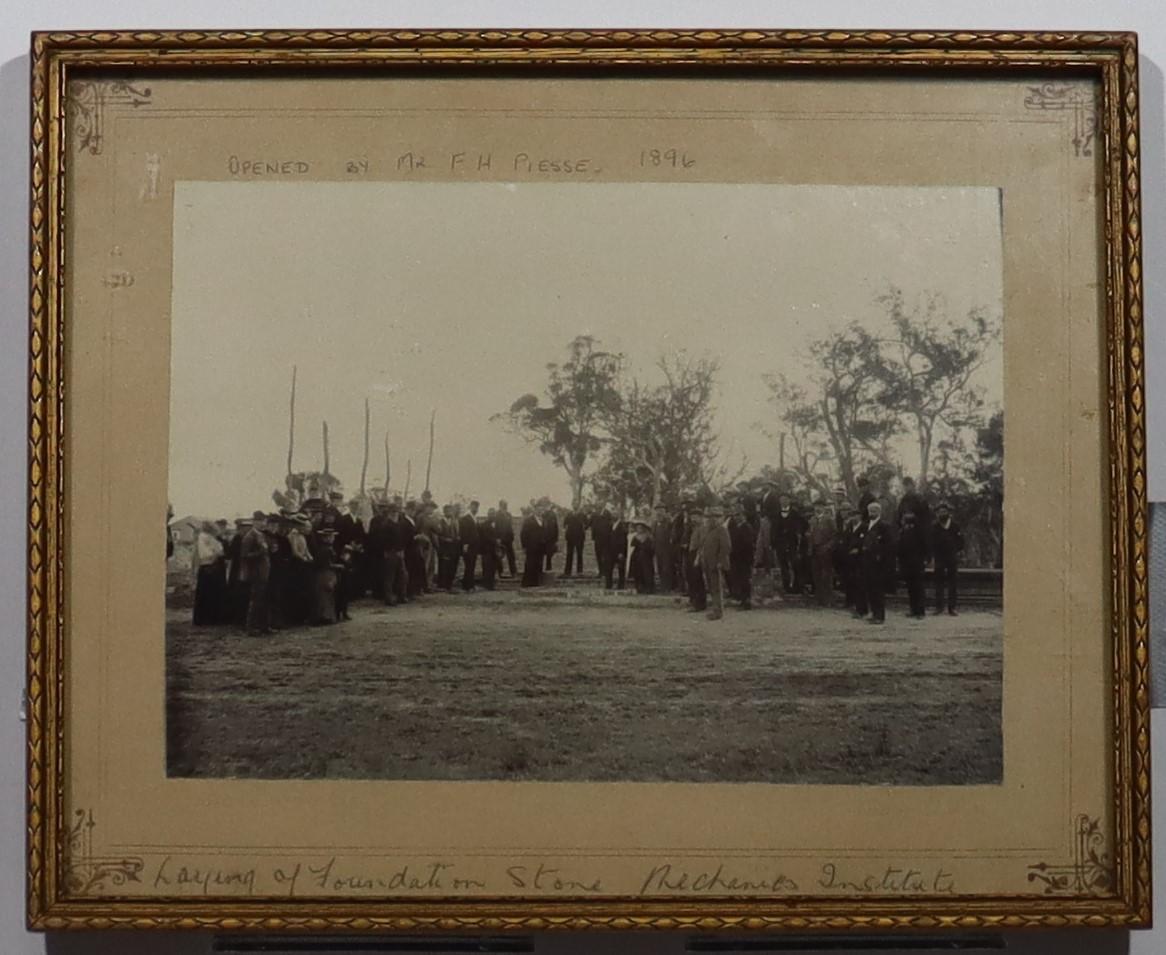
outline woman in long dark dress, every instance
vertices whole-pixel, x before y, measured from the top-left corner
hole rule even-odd
[[[654,547],[650,526],[644,521],[636,521],[633,526],[632,548],[630,558],[630,575],[637,593],[655,593],[655,570]]]
[[[334,551],[335,531],[328,529],[321,529],[312,535],[310,542],[313,566],[312,571],[310,623],[314,625],[332,624],[338,621],[337,604],[337,594],[339,579],[336,567],[337,560]]]
[[[305,516],[298,514],[292,518],[286,537],[289,550],[288,572],[285,605],[285,623],[291,626],[301,625],[309,621],[312,609],[312,589],[314,573],[313,558],[307,543],[307,536],[311,531],[311,523]]]

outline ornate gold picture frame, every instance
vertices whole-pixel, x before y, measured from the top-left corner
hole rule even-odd
[[[1149,708],[1137,48],[1134,34],[839,31],[348,31],[34,33],[32,46],[28,579],[28,925],[37,929],[128,927],[307,932],[607,929],[865,931],[1150,924]],[[523,514],[451,530],[456,565],[472,535],[507,526],[534,566],[531,594],[466,572],[464,587],[426,583],[392,611],[394,544],[377,544],[375,580],[354,590],[352,620],[333,596],[359,574],[347,557],[319,560],[340,532],[310,507],[342,484],[355,521],[405,505],[438,554],[459,514],[426,525],[429,497],[467,505],[474,492],[531,497]],[[713,383],[688,418],[720,433],[684,446],[704,467],[680,475],[646,454],[665,413],[628,411],[676,398],[675,375]],[[322,471],[280,471],[290,371],[292,420],[332,401],[364,406],[364,466],[357,468],[360,429],[324,419]],[[865,348],[867,405],[901,409],[838,438],[820,371],[841,347]],[[269,527],[314,569],[311,610],[275,634],[266,597]],[[610,407],[584,454],[546,422],[582,366],[610,383],[587,394]],[[960,615],[915,612],[951,516],[963,523]],[[199,624],[203,565],[237,559],[251,593],[217,629]],[[588,528],[578,581],[547,589],[555,554],[545,528],[559,519]],[[962,410],[923,411],[915,390],[951,354]],[[898,594],[870,596],[882,525],[898,545]],[[382,489],[368,481],[370,423],[387,416]],[[272,499],[239,490],[260,460],[277,459]],[[788,553],[779,542],[792,499],[814,515]],[[616,589],[603,514],[626,521]],[[637,564],[659,520],[709,531],[656,537],[656,563]],[[742,579],[726,550],[750,522],[766,544],[749,543]],[[237,518],[236,558],[202,518]],[[909,538],[926,516],[926,570],[913,571]],[[389,357],[366,374],[336,355],[379,350]],[[837,545],[825,572],[812,563],[817,531]],[[434,431],[456,446],[434,469]],[[689,564],[659,559],[678,539]],[[958,509],[979,494],[991,513]]]

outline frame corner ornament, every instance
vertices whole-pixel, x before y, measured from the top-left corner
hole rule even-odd
[[[101,155],[104,145],[104,126],[105,110],[108,105],[128,106],[134,108],[151,103],[152,88],[136,86],[125,80],[86,80],[74,80],[68,86],[67,107],[69,116],[75,124],[74,129],[78,152],[87,152],[92,155]]]
[[[1112,894],[1115,884],[1111,856],[1106,850],[1106,842],[1099,819],[1080,813],[1074,821],[1073,848],[1073,859],[1070,863],[1054,864],[1042,862],[1028,866],[1028,882],[1042,883],[1044,895],[1107,896]]]
[[[92,832],[96,825],[92,810],[78,809],[73,812],[73,822],[68,831],[68,845],[65,861],[65,888],[72,894],[82,896],[100,892],[110,886],[117,887],[132,882],[141,882],[141,872],[145,865],[140,857],[99,856],[94,854]]]
[[[1070,140],[1077,158],[1088,158],[1093,156],[1093,149],[1098,130],[1098,99],[1096,91],[1079,83],[1048,82],[1029,87],[1023,102],[1025,109],[1040,111],[1072,111],[1072,135]]]

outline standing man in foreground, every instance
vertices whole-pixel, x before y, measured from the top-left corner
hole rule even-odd
[[[916,488],[914,479],[910,477],[904,477],[902,481],[903,493],[897,508],[897,526],[902,527],[908,513],[915,516],[915,524],[921,534],[927,535],[931,519],[930,509],[925,499]]]
[[[552,562],[553,556],[558,550],[558,543],[560,532],[557,514],[552,504],[538,505],[541,518],[545,527],[545,569],[549,572],[553,570]]]
[[[537,505],[534,505],[524,519],[520,532],[520,542],[524,552],[524,569],[521,583],[522,587],[538,587],[541,583],[546,547],[546,525]]]
[[[564,577],[582,574],[582,556],[586,533],[587,522],[582,510],[570,510],[564,520],[564,527],[566,547],[565,569],[563,573]]]
[[[672,521],[671,545],[673,558],[672,577],[680,594],[687,594],[691,565],[691,556],[689,550],[689,541],[691,534],[690,519],[690,508],[693,502],[688,499],[683,499]]]
[[[860,551],[861,583],[865,600],[865,606],[869,608],[871,623],[881,624],[885,622],[885,595],[887,583],[894,573],[894,553],[890,527],[882,519],[882,507],[875,501],[868,505],[868,520],[863,524]]]
[[[751,522],[743,499],[736,504],[733,517],[728,526],[731,542],[731,570],[730,575],[733,583],[732,594],[740,601],[741,609],[746,610],[752,609],[752,574],[757,541],[757,531]]]
[[[613,577],[618,575],[618,589],[623,590],[626,585],[626,581],[628,550],[628,541],[630,527],[621,511],[617,516],[611,531],[607,556],[605,585],[607,590],[613,590]]]
[[[508,576],[512,578],[517,575],[515,550],[514,546],[515,532],[513,518],[508,509],[508,502],[500,499],[494,518],[497,540],[508,569]]]
[[[793,505],[789,496],[782,493],[779,497],[779,505],[776,514],[771,514],[771,541],[776,553],[776,565],[779,570],[784,593],[789,594],[801,589],[803,583],[799,565],[803,540],[807,525],[802,516]]]
[[[408,588],[409,584],[408,569],[406,562],[406,535],[400,506],[394,498],[386,506],[386,519],[382,528],[382,535],[384,579],[383,587],[384,601],[387,606],[394,606],[406,602],[409,598]]]
[[[252,635],[270,634],[271,627],[268,588],[271,568],[270,547],[265,534],[266,526],[266,515],[257,510],[253,515],[251,527],[244,536],[240,546],[240,578],[248,587],[248,606],[246,618],[247,632]]]
[[[591,520],[591,531],[594,550],[598,568],[599,577],[605,580],[609,577],[607,561],[613,527],[613,518],[608,504],[604,503],[599,513],[593,516]]]
[[[909,603],[909,616],[913,618],[923,618],[925,614],[924,574],[927,557],[927,544],[923,529],[919,524],[915,512],[908,511],[902,515],[902,522],[899,533],[898,548],[900,574],[906,586]]]
[[[672,544],[673,523],[663,502],[655,505],[652,532],[655,564],[661,593],[670,593],[673,589],[673,580],[674,558]]]
[[[725,525],[724,509],[716,502],[708,507],[705,528],[695,559],[698,572],[702,571],[710,605],[706,616],[711,620],[720,620],[723,616],[725,574],[730,570],[732,545],[729,532]]]
[[[949,615],[956,616],[958,564],[965,544],[961,530],[952,520],[950,507],[946,501],[940,501],[936,509],[936,519],[932,527],[931,550],[934,557],[936,597],[936,614],[944,612],[946,596],[946,611]]]
[[[454,506],[446,504],[443,509],[438,538],[438,563],[437,586],[447,592],[452,592],[457,573],[460,551],[457,515]]]
[[[481,558],[483,587],[487,590],[495,590],[498,565],[497,532],[496,513],[490,513],[485,517],[478,517],[479,551]]]
[[[687,565],[686,569],[689,612],[703,612],[707,606],[707,592],[703,570],[700,565],[699,558],[707,528],[703,509],[699,504],[693,503],[688,510]]]
[[[464,565],[464,572],[462,582],[463,591],[468,592],[475,590],[476,568],[479,550],[479,536],[477,522],[477,516],[480,505],[479,501],[471,500],[469,507],[469,513],[461,516],[458,523],[459,539]]]
[[[815,599],[818,606],[829,607],[833,601],[833,581],[836,529],[836,521],[826,502],[820,499],[814,504],[814,514],[808,534],[811,575]]]

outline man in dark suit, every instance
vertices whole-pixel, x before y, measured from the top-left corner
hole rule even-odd
[[[740,601],[742,610],[751,610],[752,586],[752,571],[754,560],[757,534],[753,525],[749,520],[744,500],[738,500],[734,514],[728,525],[730,540],[730,566],[731,594]]]
[[[755,533],[760,529],[761,512],[759,498],[750,490],[748,483],[742,481],[738,486],[740,503],[743,510],[745,519],[752,527]]]
[[[240,556],[242,540],[252,527],[252,519],[239,518],[235,522],[235,533],[224,547],[227,564],[226,621],[239,626],[245,625],[248,601],[247,586],[240,578],[241,564]]]
[[[782,496],[778,484],[773,481],[766,481],[763,485],[763,489],[758,507],[760,515],[769,518],[772,522],[776,517],[780,509]]]
[[[915,523],[924,537],[925,545],[930,531],[931,516],[929,507],[925,499],[917,490],[914,480],[908,476],[902,479],[903,493],[899,501],[896,516],[896,525],[902,528],[906,514],[912,514],[915,518]]]
[[[857,504],[858,512],[864,523],[867,520],[869,504],[878,500],[878,497],[873,488],[869,479],[865,476],[861,476],[856,479],[856,486],[859,496]]]
[[[545,531],[545,565],[548,572],[553,569],[552,564],[553,555],[558,551],[558,543],[560,531],[557,513],[553,506],[547,506],[541,510],[541,517],[544,523]]]
[[[616,519],[610,534],[607,551],[605,585],[607,590],[613,590],[613,578],[618,574],[618,589],[623,590],[626,585],[629,525],[620,513]]]
[[[517,574],[514,544],[515,534],[513,517],[508,508],[508,502],[500,499],[494,518],[495,527],[497,540],[501,551],[507,563],[509,576],[513,578]]]
[[[833,553],[833,571],[841,583],[846,606],[856,610],[858,604],[857,594],[858,566],[857,558],[858,552],[857,531],[861,524],[856,511],[848,504],[844,502],[839,509],[841,520],[841,528],[836,534]]]
[[[829,607],[833,601],[833,581],[837,528],[835,517],[825,499],[818,499],[814,505],[814,513],[806,536],[811,578],[816,602],[823,607]]]
[[[462,585],[464,591],[469,592],[475,590],[475,579],[476,567],[479,551],[479,534],[477,522],[477,516],[480,505],[478,500],[471,500],[469,507],[469,513],[461,515],[458,524],[459,538],[464,564],[464,570]]]
[[[425,567],[419,539],[419,517],[420,511],[417,501],[410,500],[406,504],[399,521],[402,538],[404,562],[407,574],[406,600],[411,601],[422,594],[425,584]]]
[[[927,544],[922,527],[918,525],[915,512],[908,511],[903,516],[897,544],[900,574],[906,586],[909,603],[909,616],[916,618],[924,618],[925,612],[924,574],[927,557]]]
[[[366,544],[366,531],[361,521],[354,516],[353,512],[360,503],[354,499],[348,506],[338,508],[339,512],[335,527],[337,534],[335,542],[337,553],[342,554],[347,551],[351,556],[352,567],[346,577],[347,597],[352,600],[363,596],[366,581],[352,570],[360,563]]]
[[[591,530],[592,538],[599,576],[605,580],[610,577],[607,567],[607,562],[613,525],[613,519],[608,505],[604,503],[600,512],[591,518]]]
[[[706,610],[708,594],[704,573],[697,559],[708,531],[703,507],[694,501],[689,503],[686,526],[688,535],[686,549],[687,594],[689,601],[689,612],[702,612]]]
[[[771,514],[771,536],[781,577],[784,593],[793,593],[800,581],[799,563],[802,553],[802,547],[807,528],[806,521],[793,505],[788,495],[780,495],[776,514]]]
[[[498,564],[496,513],[478,518],[479,552],[481,557],[483,586],[488,590],[494,590]]]
[[[672,542],[672,520],[669,516],[665,504],[661,502],[655,506],[653,523],[651,528],[656,569],[661,593],[670,593],[673,589],[674,557]]]
[[[957,581],[959,561],[964,547],[964,540],[961,530],[952,519],[949,505],[942,500],[936,507],[936,519],[931,529],[931,552],[934,557],[936,597],[936,614],[944,612],[946,595],[946,612],[950,615],[956,615]]]
[[[271,566],[270,544],[266,534],[266,515],[257,511],[253,516],[251,527],[243,537],[240,544],[240,578],[248,586],[248,607],[246,615],[247,632],[255,636],[271,633],[269,590]]]
[[[405,602],[408,598],[409,577],[405,554],[406,542],[406,535],[400,507],[395,500],[386,504],[386,516],[381,528],[381,538],[383,550],[383,592],[385,605],[392,606]]]
[[[862,526],[860,553],[861,581],[864,595],[871,614],[870,622],[880,624],[885,621],[885,594],[888,581],[894,574],[894,551],[891,530],[888,524],[882,520],[882,507],[876,500],[868,505],[868,519]]]
[[[522,580],[522,587],[538,587],[541,583],[546,544],[546,524],[537,506],[533,506],[524,519],[520,531],[520,543],[524,551],[524,568]]]
[[[374,598],[383,600],[385,596],[384,590],[385,570],[384,563],[385,545],[385,525],[387,520],[388,506],[386,502],[376,501],[373,506],[374,512],[369,524],[364,543],[365,549],[364,569],[367,586]]]
[[[582,555],[586,534],[587,520],[582,510],[571,510],[565,517],[564,526],[566,549],[564,576],[569,577],[573,573],[582,575]]]
[[[457,573],[461,550],[459,539],[458,523],[453,504],[443,506],[438,536],[438,563],[437,584],[439,588],[448,592],[452,592]]]
[[[691,573],[691,563],[692,557],[689,550],[689,540],[691,533],[691,522],[690,510],[694,503],[691,499],[684,499],[672,520],[671,538],[673,557],[673,578],[679,593],[688,595],[688,584]]]

